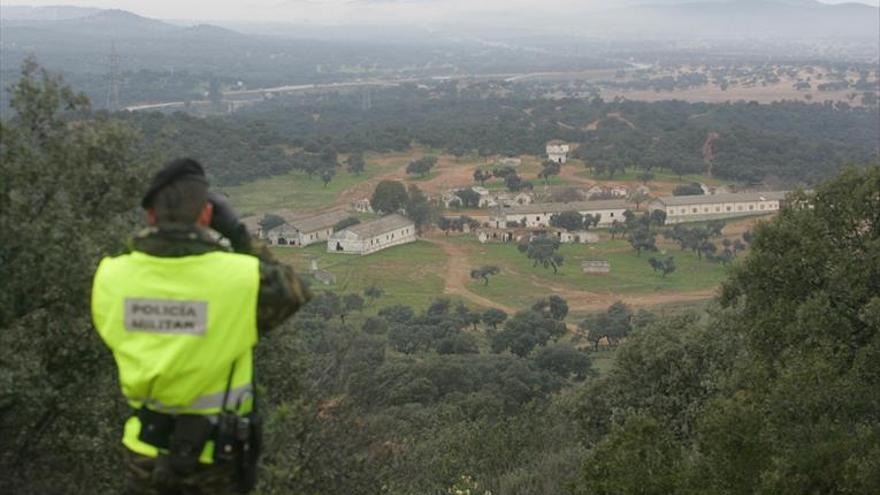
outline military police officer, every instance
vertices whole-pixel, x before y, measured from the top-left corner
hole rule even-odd
[[[259,334],[283,322],[311,297],[290,267],[277,262],[265,247],[252,239],[226,200],[210,191],[202,165],[191,159],[176,159],[165,166],[154,178],[142,201],[149,227],[133,239],[128,254],[103,259],[94,275],[92,307],[94,325],[116,360],[122,392],[132,409],[123,433],[128,472],[128,492],[138,494],[201,494],[248,493],[255,483],[256,462],[260,448],[260,419],[257,413],[252,352]],[[232,251],[220,245],[208,227],[228,240]]]

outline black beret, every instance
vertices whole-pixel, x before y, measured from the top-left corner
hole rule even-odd
[[[171,161],[154,176],[148,189],[144,195],[141,202],[141,206],[146,209],[151,207],[154,196],[163,188],[168,185],[180,180],[190,180],[199,181],[207,184],[208,182],[202,167],[196,160],[189,158],[176,159]]]

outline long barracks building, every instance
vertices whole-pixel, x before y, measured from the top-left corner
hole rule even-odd
[[[666,224],[671,224],[729,218],[743,216],[767,214],[776,212],[782,207],[787,191],[772,191],[770,192],[732,193],[709,195],[671,196],[658,198],[650,203],[650,211],[661,210],[666,212]]]
[[[536,203],[506,208],[500,208],[494,211],[490,219],[490,224],[496,228],[506,228],[510,222],[529,227],[549,227],[551,216],[567,211],[576,211],[583,215],[589,214],[593,216],[600,215],[599,226],[609,226],[614,220],[624,221],[624,213],[630,205],[624,200],[597,200],[595,201],[583,201],[564,203]]]

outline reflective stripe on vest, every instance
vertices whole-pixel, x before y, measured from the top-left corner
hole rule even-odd
[[[225,408],[243,414],[252,410],[252,349],[257,340],[256,311],[259,286],[259,260],[252,256],[223,252],[216,252],[184,257],[154,257],[141,252],[134,253],[102,260],[95,275],[92,296],[92,310],[95,327],[112,352],[118,366],[121,388],[130,405],[136,409],[145,404],[151,409],[172,414],[216,414],[221,411],[232,364],[236,363]],[[122,442],[132,450],[143,455],[157,456],[155,447],[139,441],[140,423],[136,418],[129,418]],[[211,459],[207,451],[201,458],[206,462]]]

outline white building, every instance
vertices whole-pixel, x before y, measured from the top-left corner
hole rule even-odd
[[[327,251],[331,253],[356,254],[364,255],[397,245],[416,241],[415,224],[410,220],[398,214],[392,214],[382,218],[350,227],[335,233],[327,241]]]
[[[604,260],[586,260],[581,263],[583,273],[588,274],[607,274],[611,272],[611,266],[610,261]]]
[[[529,205],[517,206],[506,208],[498,208],[490,218],[490,224],[496,228],[502,228],[514,223],[528,227],[548,227],[551,216],[567,211],[576,211],[583,215],[589,214],[593,216],[600,215],[598,226],[609,226],[614,220],[624,221],[624,213],[630,205],[624,200],[601,200],[599,201],[584,201],[564,203],[533,203]]]
[[[351,203],[351,206],[354,211],[362,213],[374,213],[368,198],[357,200]]]
[[[658,198],[650,203],[650,211],[661,210],[666,212],[666,223],[670,224],[728,218],[743,216],[766,214],[777,212],[782,206],[786,194],[785,190],[768,192],[736,193],[705,195],[671,196]]]
[[[547,143],[546,150],[548,160],[562,164],[566,163],[568,154],[570,150],[570,145],[560,140],[554,140]]]
[[[587,198],[603,199],[612,198],[623,198],[628,196],[631,190],[623,186],[617,185],[606,186],[602,185],[596,185],[586,190],[586,194]]]
[[[340,210],[309,217],[288,221],[264,232],[263,237],[271,244],[303,247],[318,242],[326,241],[333,232],[333,227],[340,221],[349,217],[348,213]]]
[[[574,231],[570,232],[566,231],[562,231],[557,233],[559,241],[564,244],[572,243],[577,244],[593,244],[599,242],[599,237],[596,233],[584,231]]]

